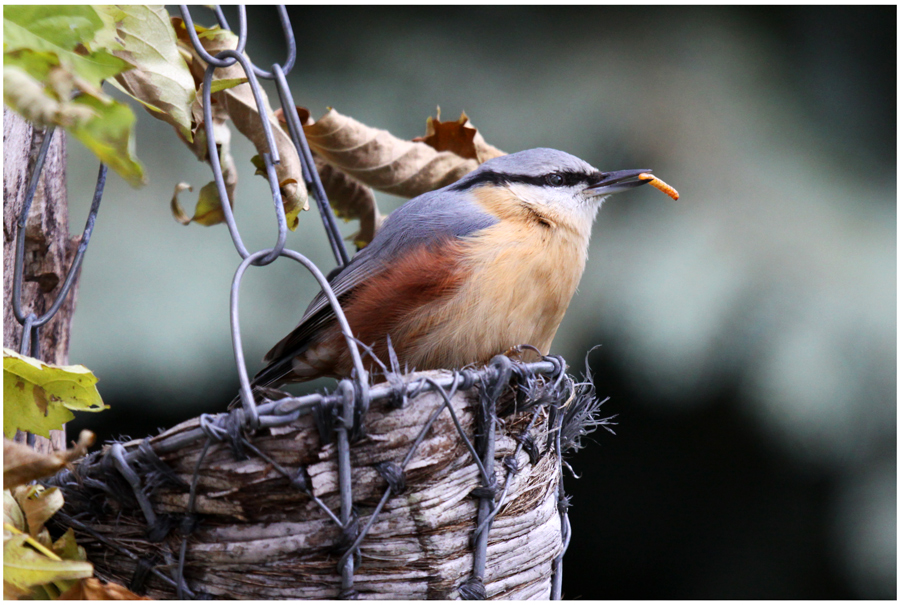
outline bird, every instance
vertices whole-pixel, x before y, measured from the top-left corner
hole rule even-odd
[[[524,345],[546,355],[581,279],[587,259],[592,226],[600,206],[608,196],[646,184],[652,171],[646,169],[603,172],[569,153],[549,148],[537,148],[492,158],[453,183],[411,199],[389,215],[373,239],[329,280],[355,338],[384,364],[392,346],[396,362],[411,370],[453,369],[486,364],[495,356]],[[354,373],[349,348],[326,296],[320,291],[309,305],[296,328],[275,345],[264,358],[265,367],[253,378],[252,388],[271,387],[323,377],[346,378]],[[379,363],[367,356],[367,371],[377,371]]]

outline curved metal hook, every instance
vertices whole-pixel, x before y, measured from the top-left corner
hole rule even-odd
[[[205,62],[218,68],[228,67],[234,65],[235,60],[224,59],[220,59],[221,53],[215,57],[211,56],[203,47],[196,32],[190,11],[187,5],[180,5],[179,7],[184,23],[193,46],[196,51]],[[238,41],[235,51],[243,54],[247,39],[247,31],[246,8],[242,5],[238,5],[239,27]],[[220,10],[217,10],[217,17],[223,29],[229,29]]]
[[[31,339],[30,347],[32,356],[36,356],[38,348],[38,329],[47,323],[60,309],[73,285],[81,265],[91,237],[105,186],[107,171],[107,166],[101,162],[91,206],[82,235],[81,240],[64,279],[49,309],[38,318],[33,312],[24,313],[21,300],[24,275],[24,253],[27,218],[31,208],[55,128],[49,127],[45,133],[29,182],[23,207],[17,221],[16,246],[14,265],[12,306],[15,318],[24,326],[27,333],[23,333],[22,344],[22,353],[29,348],[27,344]]]
[[[268,264],[275,259],[283,248],[286,240],[286,223],[280,189],[273,165],[280,161],[265,103],[262,98],[258,82],[246,57],[236,51],[226,49],[217,56],[230,56],[240,63],[247,76],[260,116],[269,151],[262,154],[275,205],[278,225],[278,238],[272,254],[261,260],[259,264]],[[209,65],[204,75],[203,92],[203,109],[209,159],[225,219],[234,244],[242,258],[246,259],[250,254],[240,236],[236,223],[222,172],[214,131],[210,126],[213,122],[211,102],[211,85],[216,67]]]
[[[44,162],[48,152],[55,127],[49,127],[45,132],[36,160],[31,173],[22,210],[17,221],[17,234],[13,289],[13,300],[12,300],[14,315],[20,323],[24,322],[27,314],[23,313],[21,306],[21,294],[24,269],[24,258],[25,232],[27,219],[42,172]]]
[[[277,6],[279,17],[287,48],[287,60],[283,66],[276,63],[273,67],[273,71],[269,72],[253,65],[254,73],[261,78],[271,80],[276,77],[274,68],[277,66],[284,71],[285,74],[290,72],[294,67],[296,60],[296,42],[287,11],[284,5]]]
[[[271,253],[273,249],[264,249],[249,255],[241,262],[232,281],[230,310],[233,348],[240,381],[240,394],[243,406],[248,416],[250,427],[253,431],[259,427],[259,415],[252,393],[243,353],[238,314],[239,288],[242,277],[247,268],[257,260]],[[301,254],[289,249],[285,249],[279,254],[299,262],[315,277],[333,310],[349,349],[359,384],[362,389],[368,389],[368,375],[364,368],[357,344],[339,302],[325,276],[311,261]]]

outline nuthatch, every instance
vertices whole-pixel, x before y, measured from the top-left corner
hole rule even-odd
[[[572,155],[552,149],[538,148],[491,159],[453,184],[411,199],[389,216],[376,236],[330,282],[355,337],[387,363],[388,336],[402,367],[419,370],[462,367],[471,364],[486,364],[493,357],[521,344],[531,345],[546,355],[584,270],[592,224],[605,197],[648,183],[650,170],[631,170],[603,173]],[[253,386],[273,386],[325,376],[348,377],[353,367],[346,342],[323,292],[312,300],[298,326],[265,356],[266,367],[254,378]]]

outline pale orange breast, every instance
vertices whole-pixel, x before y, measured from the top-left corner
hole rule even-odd
[[[427,339],[412,339],[415,343],[408,352],[416,367],[457,367],[475,362],[482,363],[516,345],[530,344],[547,353],[582,275],[586,259],[587,236],[579,229],[571,229],[557,216],[535,216],[532,211],[509,208],[509,197],[490,188],[481,195],[482,204],[502,221],[467,239],[464,253],[467,276],[454,296],[417,311],[404,325],[411,335],[430,334]]]

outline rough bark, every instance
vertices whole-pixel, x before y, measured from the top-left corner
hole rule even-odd
[[[54,135],[26,225],[24,276],[22,292],[22,309],[26,314],[30,311],[40,316],[52,305],[65,277],[78,242],[69,238],[65,169],[66,163],[66,142],[64,133],[60,128]],[[3,240],[4,346],[18,351],[22,336],[22,327],[14,317],[12,303],[15,250],[18,218],[24,204],[29,176],[35,161],[38,146],[32,146],[33,126],[14,112],[4,106],[3,121],[3,180],[4,184],[3,217]],[[74,285],[59,311],[40,331],[40,355],[42,360],[54,364],[67,364],[71,320],[75,305],[76,289]],[[52,448],[58,450],[65,449],[65,430],[51,432]],[[39,437],[36,446],[40,450],[46,450],[51,444]]]
[[[236,461],[230,446],[219,442],[210,448],[201,463],[197,486],[197,524],[187,541],[184,575],[191,590],[217,597],[264,599],[280,598],[335,599],[342,588],[336,562],[348,544],[334,520],[269,462],[249,451],[250,460]],[[472,574],[473,553],[470,541],[475,530],[478,501],[470,495],[481,483],[477,466],[445,409],[430,430],[405,469],[406,491],[391,497],[361,544],[361,562],[354,574],[354,588],[360,597],[400,599],[457,598],[459,586]],[[557,503],[559,465],[548,436],[548,419],[544,407],[502,419],[496,436],[495,473],[499,494],[505,485],[510,461],[533,414],[539,415],[530,431],[539,449],[535,460],[523,449],[515,456],[518,472],[511,477],[509,493],[490,529],[484,583],[489,598],[520,599],[549,598],[552,560],[562,552],[561,527]],[[192,480],[205,440],[159,457],[184,483],[161,485],[159,472],[146,462],[137,469],[157,515],[168,518],[172,528],[162,540],[150,541],[146,520],[120,475],[96,455],[82,464],[69,478],[60,482],[66,497],[65,515],[80,518],[105,541],[79,531],[79,544],[85,547],[99,577],[129,585],[140,560],[152,562],[174,577]],[[423,393],[400,410],[376,400],[365,418],[366,436],[351,446],[353,504],[363,528],[388,485],[374,466],[387,460],[400,464],[430,416],[444,401],[437,393]],[[251,437],[252,444],[293,476],[303,476],[312,493],[336,513],[340,508],[336,448],[332,442],[323,444],[313,415],[306,415],[286,426],[261,430]],[[451,402],[465,433],[472,439],[479,393],[474,389],[456,395]],[[173,598],[174,588],[150,575],[145,590],[152,598]],[[201,422],[195,418],[149,440],[149,446],[196,428]],[[134,558],[114,553],[114,548],[126,549]],[[126,450],[139,449],[140,441],[125,444]]]

